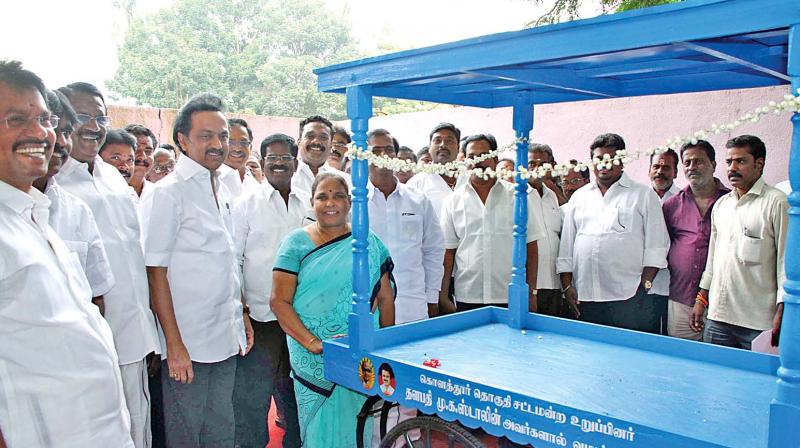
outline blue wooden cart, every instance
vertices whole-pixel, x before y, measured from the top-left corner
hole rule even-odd
[[[382,364],[392,367],[396,389],[385,399],[520,443],[543,447],[704,447],[783,448],[800,446],[800,195],[800,116],[794,114],[790,169],[792,193],[786,256],[787,277],[783,333],[779,357],[588,324],[528,313],[525,277],[525,183],[517,180],[512,278],[509,287],[509,309],[487,308],[379,330],[371,329],[367,261],[367,162],[362,160],[353,164],[353,282],[355,291],[348,338],[324,341],[325,375],[329,380],[369,395],[382,396],[376,376]],[[316,69],[319,90],[345,94],[356,147],[365,148],[373,95],[489,108],[513,106],[513,127],[518,138],[526,138],[532,129],[534,105],[618,97],[706,91],[791,84],[793,93],[800,87],[800,0],[691,0],[681,3],[526,30],[492,35]],[[526,144],[517,144],[517,162],[527,166]],[[442,360],[439,368],[423,366],[425,357]],[[431,419],[418,424],[431,427]]]

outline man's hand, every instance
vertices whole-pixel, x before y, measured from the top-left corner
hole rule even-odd
[[[240,353],[242,356],[247,355],[252,348],[254,343],[254,331],[250,320],[249,315],[246,311],[243,315],[244,326],[246,337],[246,344],[247,346],[243,354],[240,348]]]
[[[564,298],[567,303],[569,308],[574,314],[576,319],[580,317],[580,312],[579,308],[580,302],[578,298],[576,287],[572,286],[567,289],[564,293]]]
[[[450,300],[449,295],[447,291],[443,291],[439,293],[439,298],[438,307],[439,315],[444,315],[454,313],[456,312],[456,308],[454,303]]]
[[[181,341],[167,345],[167,354],[168,374],[173,380],[188,384],[192,383],[194,377],[191,358],[185,346]]]
[[[773,347],[777,347],[779,344],[779,342],[784,307],[784,303],[778,303],[776,313],[773,320],[771,344]]]
[[[706,306],[699,302],[695,302],[692,312],[690,322],[690,328],[694,331],[699,333],[703,331],[704,327],[704,317],[706,310]]]
[[[439,314],[439,310],[438,303],[429,303],[427,304],[428,308],[428,317],[430,318],[437,317]]]
[[[532,290],[530,291],[529,292],[529,312],[534,313],[538,312],[538,298],[536,292],[535,294]]]

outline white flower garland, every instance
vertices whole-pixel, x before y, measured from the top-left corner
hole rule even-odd
[[[506,177],[519,175],[522,179],[539,178],[545,176],[549,171],[554,176],[564,176],[571,170],[577,172],[597,167],[609,169],[613,165],[625,165],[640,158],[643,154],[649,156],[663,153],[670,149],[677,150],[683,145],[690,142],[696,144],[698,140],[707,140],[709,135],[729,132],[748,122],[756,123],[768,114],[779,115],[785,112],[800,113],[800,96],[786,94],[782,102],[770,101],[767,106],[759,107],[741,116],[732,122],[721,125],[712,124],[707,128],[696,131],[690,136],[677,136],[667,140],[666,144],[644,150],[620,150],[612,157],[606,153],[602,159],[596,158],[589,162],[580,162],[575,165],[567,163],[552,165],[547,163],[531,171],[525,166],[519,165],[516,170],[471,168],[475,165],[487,159],[496,157],[502,152],[516,149],[517,144],[529,142],[527,138],[518,138],[508,145],[486,153],[476,158],[449,162],[445,164],[418,164],[414,162],[397,158],[390,158],[386,155],[375,155],[369,150],[362,150],[350,145],[345,155],[352,159],[365,160],[372,165],[397,172],[425,173],[452,176],[474,174],[485,179],[492,177]],[[800,95],[800,87],[796,91]]]

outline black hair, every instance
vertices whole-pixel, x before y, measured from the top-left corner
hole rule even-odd
[[[668,155],[673,158],[674,163],[674,167],[677,172],[677,170],[678,165],[679,161],[679,157],[678,154],[672,149],[670,148],[658,155]],[[652,165],[653,161],[656,156],[656,154],[655,153],[650,156],[650,165]]]
[[[105,141],[99,150],[101,154],[109,145],[116,144],[122,144],[130,146],[134,152],[136,151],[138,146],[136,138],[130,133],[123,129],[111,129],[107,131],[107,135]]]
[[[387,363],[382,363],[384,364],[381,364],[378,370],[378,372],[379,376],[382,371],[386,371],[390,373],[390,377],[394,379],[395,377],[392,367]]]
[[[214,112],[224,112],[224,105],[222,99],[217,95],[210,93],[203,93],[192,98],[185,103],[178,112],[175,121],[173,128],[173,142],[183,151],[178,138],[179,133],[187,137],[191,129],[191,118],[194,113],[207,111]]]
[[[325,172],[317,175],[312,185],[311,190],[311,198],[312,202],[313,202],[316,189],[323,181],[332,178],[336,179],[340,184],[344,186],[346,192],[349,196],[349,186],[345,178],[338,174],[331,172]]]
[[[726,143],[726,149],[737,148],[747,148],[748,152],[753,156],[754,160],[761,159],[766,159],[766,148],[764,142],[758,137],[751,135],[741,135],[730,139]]]
[[[267,147],[272,144],[277,143],[281,143],[287,146],[288,149],[293,156],[297,157],[298,151],[298,147],[294,139],[287,135],[280,133],[276,133],[270,135],[263,139],[260,145],[260,149],[261,159],[264,160],[266,156]]]
[[[41,94],[43,99],[47,99],[47,90],[43,82],[39,76],[28,70],[24,69],[21,62],[13,60],[0,60],[0,83],[5,84],[16,89],[25,89],[34,88]]]
[[[452,132],[455,136],[457,140],[461,141],[461,131],[451,123],[443,122],[436,125],[430,133],[429,136],[429,141],[432,140],[434,134],[442,130],[448,130]]]
[[[246,129],[249,138],[252,143],[253,137],[253,133],[247,122],[243,119],[239,118],[230,118],[229,120],[228,118],[228,123],[229,127],[232,126],[237,125],[242,127]]]
[[[516,163],[513,159],[509,158],[502,158],[498,160],[498,164],[499,164],[503,162],[509,162],[513,164],[511,165],[516,165]]]
[[[106,106],[105,100],[103,95],[101,91],[94,85],[90,83],[86,82],[75,82],[70,84],[69,84],[64,88],[60,89],[66,96],[70,98],[75,93],[84,93],[95,97],[99,97],[103,103],[104,107]]]
[[[176,148],[172,145],[168,143],[162,143],[157,147],[164,149],[170,150],[174,152]]]
[[[680,149],[680,156],[683,160],[684,152],[691,148],[700,148],[705,152],[708,157],[710,161],[715,162],[715,150],[713,146],[709,142],[705,140],[698,140],[694,144],[690,142],[685,143]]]
[[[334,127],[331,121],[326,118],[319,115],[314,115],[306,118],[300,121],[299,126],[299,138],[302,138],[303,129],[306,125],[310,123],[317,122],[321,123],[328,127],[332,137],[334,133]]]
[[[47,103],[51,112],[59,117],[65,124],[74,125],[77,121],[76,113],[68,99],[63,93],[57,90],[48,90]]]
[[[129,133],[136,137],[143,136],[150,138],[154,148],[157,146],[157,141],[154,133],[148,128],[141,124],[135,123],[125,125],[124,130]]]
[[[400,146],[399,150],[397,150],[397,152],[398,156],[401,152],[406,152],[410,154],[411,156],[411,160],[412,160],[416,163],[418,160],[417,156],[412,149],[406,146]]]
[[[400,149],[400,145],[399,142],[396,137],[392,136],[392,140],[395,151],[396,152]]]
[[[584,179],[588,181],[589,179],[590,181],[590,174],[588,169],[584,169],[586,170],[579,170],[579,172]],[[575,159],[571,159],[570,158],[569,163],[572,167],[578,166],[579,162]]]
[[[424,146],[417,152],[417,156],[418,158],[422,158],[424,155],[429,154],[429,146]]]
[[[462,150],[466,156],[466,147],[471,143],[478,141],[486,141],[490,147],[490,151],[493,151],[497,149],[497,143],[495,137],[491,134],[475,134],[469,136],[465,138]]]
[[[552,148],[549,145],[540,143],[530,143],[528,150],[529,153],[538,152],[543,152],[548,154],[550,163],[553,163],[555,160]]]
[[[332,138],[334,135],[338,135],[344,137],[346,141],[346,143],[351,143],[352,141],[351,137],[349,133],[344,127],[338,126],[334,126],[333,129],[333,133]],[[302,131],[302,126],[301,128],[301,133]]]
[[[368,132],[367,137],[368,140],[376,136],[384,136],[389,137],[393,139],[390,132],[387,130],[382,128],[378,128]]]
[[[616,151],[625,149],[625,144],[624,140],[620,135],[612,133],[608,133],[599,135],[595,138],[590,147],[590,158],[594,159],[594,150],[598,148],[606,148],[604,147],[612,148]]]

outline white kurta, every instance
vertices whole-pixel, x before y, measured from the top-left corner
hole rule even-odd
[[[436,214],[430,201],[420,192],[398,182],[394,191],[387,197],[375,187],[369,187],[368,202],[370,229],[376,234],[388,249],[394,264],[393,274],[397,288],[397,296],[395,302],[395,320],[398,324],[427,318],[427,303],[437,304],[443,274],[444,238]]]
[[[142,360],[147,354],[159,350],[154,316],[150,309],[148,284],[142,250],[138,211],[131,194],[131,189],[116,169],[96,156],[93,173],[89,173],[87,165],[69,157],[55,178],[62,188],[80,198],[91,208],[98,226],[109,259],[116,284],[105,296],[105,317],[112,329],[120,361],[123,365]]]
[[[48,198],[35,189],[26,194],[0,180],[0,326],[0,425],[8,448],[46,447],[132,447],[129,418],[125,405],[117,357],[110,328],[90,302],[91,291],[77,259],[48,225]]]
[[[454,190],[463,186],[469,179],[465,176],[458,177],[455,186],[452,190],[439,174],[418,173],[408,181],[406,185],[421,192],[430,200],[437,215],[437,219],[440,219],[444,204],[448,197],[452,194]]]
[[[54,178],[50,178],[44,192],[51,202],[49,210],[50,214],[49,223],[71,252],[77,256],[85,273],[92,291],[92,297],[102,296],[112,289],[115,283],[109,260],[103,244],[102,239],[93,214],[85,202],[60,187]]]
[[[145,257],[147,266],[166,267],[176,320],[184,343],[192,361],[206,363],[224,361],[246,347],[241,300],[241,286],[234,244],[234,229],[230,196],[226,186],[217,180],[217,202],[212,191],[210,171],[186,156],[179,159],[174,173],[158,182],[144,207],[149,215],[148,226],[145,230]],[[166,359],[166,340],[161,333],[162,358]],[[265,266],[264,275],[272,274]]]
[[[272,286],[272,270],[278,249],[285,236],[293,230],[303,226],[307,216],[311,216],[309,197],[304,192],[292,191],[289,196],[288,208],[281,195],[269,182],[265,182],[261,189],[245,196],[234,208],[236,253],[243,273],[243,295],[250,309],[250,318],[260,322],[267,322],[277,320],[270,307],[269,302]]]
[[[559,276],[556,270],[556,261],[558,254],[562,221],[562,216],[555,193],[544,185],[542,189],[543,193],[541,197],[536,189],[529,188],[529,213],[541,215],[545,238],[538,241],[538,256],[537,289],[561,289]]]

